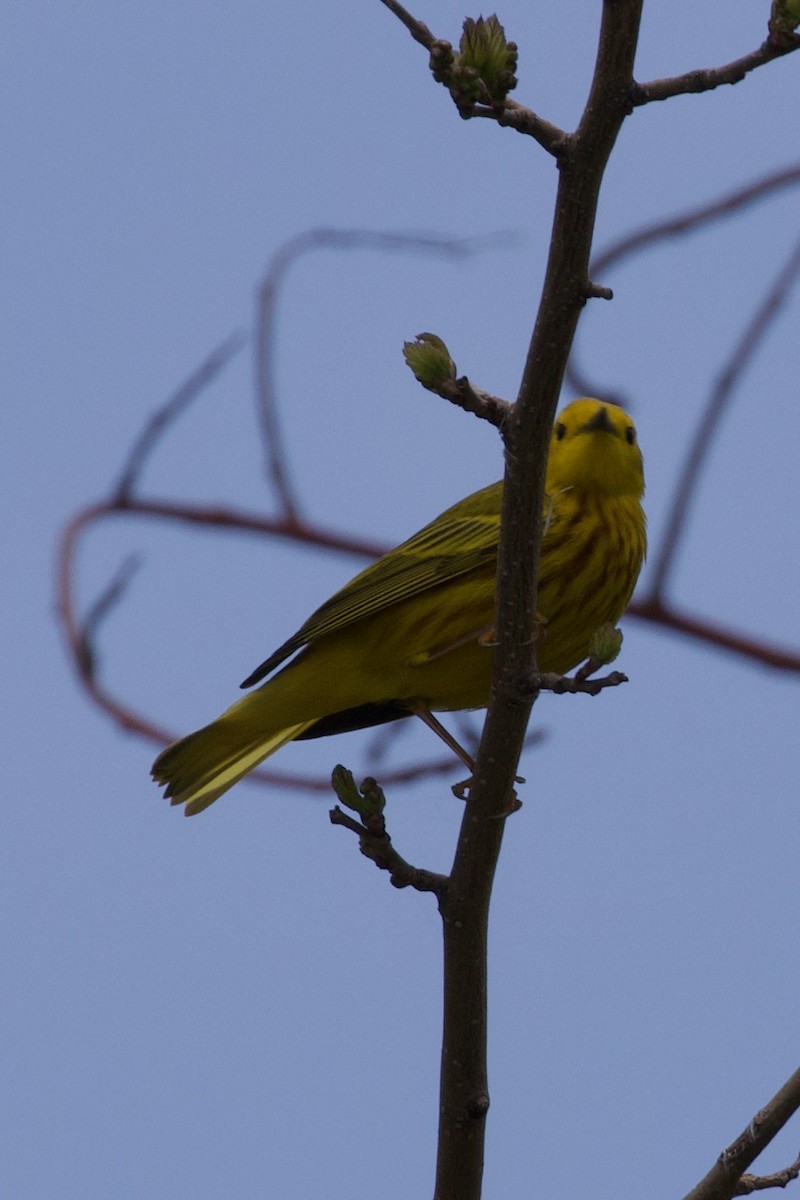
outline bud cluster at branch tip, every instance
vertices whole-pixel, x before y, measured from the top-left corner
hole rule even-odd
[[[356,784],[352,772],[339,763],[333,770],[331,780],[333,788],[342,804],[356,812],[366,821],[376,818],[380,818],[385,807],[385,795],[373,777],[366,777],[359,788]]]
[[[595,634],[591,644],[590,655],[592,660],[599,665],[608,665],[616,659],[621,649],[623,638],[622,631],[610,624],[604,624]]]
[[[404,358],[418,381],[424,387],[437,393],[444,387],[456,379],[457,369],[444,342],[437,335],[430,333],[420,333],[414,342],[405,342],[403,348]]]
[[[502,109],[508,93],[516,87],[517,45],[506,40],[504,29],[496,16],[465,19],[458,54],[449,43],[438,39],[431,47],[430,66],[435,79],[448,87],[461,115],[469,118],[474,104],[484,104],[497,109]]]

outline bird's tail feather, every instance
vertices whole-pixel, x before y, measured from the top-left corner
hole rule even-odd
[[[185,814],[189,816],[201,812],[263,760],[312,725],[313,721],[296,724],[265,736],[264,732],[254,732],[250,722],[240,724],[225,716],[171,745],[156,759],[152,769],[153,778],[159,785],[166,785],[165,796],[175,805],[186,803]]]

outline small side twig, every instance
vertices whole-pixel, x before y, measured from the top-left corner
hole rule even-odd
[[[512,129],[537,141],[541,147],[557,158],[568,143],[568,134],[561,128],[539,116],[535,111],[509,98],[505,98],[502,108],[477,104],[462,114],[467,117],[481,117],[495,120],[499,126]]]
[[[507,401],[486,392],[470,382],[466,376],[461,376],[455,380],[446,382],[436,391],[440,396],[456,406],[491,424],[502,431],[505,427],[511,405]]]
[[[361,852],[381,869],[389,872],[392,885],[399,889],[411,886],[416,891],[434,893],[438,898],[444,894],[448,880],[446,876],[412,866],[395,850],[387,833],[380,834],[372,831],[353,818],[349,817],[338,805],[329,812],[331,824],[342,826],[354,832],[359,838],[359,845]]]
[[[404,342],[403,354],[407,364],[420,384],[428,390],[470,413],[489,422],[501,431],[505,431],[512,407],[508,402],[487,393],[475,385],[464,375],[458,376],[457,366],[444,342],[438,335],[428,332],[419,333],[414,342]]]
[[[459,104],[459,112],[463,118],[479,117],[494,120],[498,125],[532,137],[547,151],[557,157],[567,140],[567,134],[557,126],[541,117],[534,111],[505,96],[498,102],[485,96],[484,101],[471,104]],[[426,25],[411,14],[396,0],[380,0],[402,22],[414,40],[427,49],[434,61],[437,56],[452,56],[452,48],[449,43],[436,37]]]
[[[622,672],[614,671],[604,677],[592,678],[580,671],[571,677],[550,673],[535,672],[525,677],[521,687],[528,694],[549,691],[555,694],[583,694],[595,696],[607,688],[618,686],[629,681],[627,676]]]
[[[745,1174],[741,1177],[734,1195],[749,1195],[756,1191],[774,1188],[784,1188],[791,1182],[800,1177],[800,1154],[789,1167],[768,1175],[760,1176]]]
[[[632,101],[635,107],[655,101],[662,101],[678,95],[695,94],[713,90],[722,85],[731,85],[742,81],[750,72],[780,57],[800,48],[800,35],[772,30],[768,38],[759,48],[727,64],[716,68],[694,70],[679,76],[660,79],[647,83],[634,85]]]
[[[76,627],[75,655],[81,672],[92,677],[95,673],[97,661],[95,642],[96,631],[111,611],[124,599],[129,583],[141,564],[139,557],[135,555],[128,555],[110,581],[90,606],[82,622]]]
[[[409,887],[421,892],[434,893],[440,901],[447,888],[448,880],[446,876],[412,866],[395,849],[388,834],[383,813],[385,802],[383,791],[374,779],[368,776],[358,788],[351,771],[339,765],[333,769],[331,783],[341,803],[359,814],[361,822],[348,815],[337,805],[329,813],[331,823],[345,827],[358,836],[360,851],[380,869],[389,872],[391,884],[399,889]]]

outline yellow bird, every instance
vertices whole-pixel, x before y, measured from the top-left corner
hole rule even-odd
[[[155,761],[151,774],[173,804],[185,804],[187,816],[201,811],[286,742],[361,728],[413,714],[481,708],[488,703],[492,662],[495,579],[502,492],[500,481],[465,498],[359,574],[310,616],[303,626],[244,681],[243,688],[258,683],[293,654],[288,665],[209,724],[165,749]],[[537,611],[541,615],[536,656],[540,670],[564,673],[589,657],[593,636],[601,626],[618,621],[631,597],[646,551],[643,464],[633,421],[621,407],[584,397],[571,403],[556,420],[549,451]]]

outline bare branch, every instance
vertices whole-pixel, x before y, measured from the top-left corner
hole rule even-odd
[[[655,101],[662,101],[678,95],[695,94],[712,90],[722,85],[735,84],[742,81],[752,71],[800,48],[800,36],[792,33],[779,33],[773,30],[767,40],[757,49],[732,62],[717,68],[695,70],[677,77],[661,79],[644,84],[635,84],[632,95],[633,105],[639,106]]]
[[[389,872],[391,883],[398,888],[410,887],[422,892],[432,892],[441,900],[447,890],[448,880],[446,876],[414,867],[399,855],[393,846],[387,831],[384,815],[385,799],[382,789],[371,776],[364,780],[360,787],[356,785],[352,772],[340,765],[333,769],[331,783],[342,804],[356,812],[361,818],[360,822],[349,816],[337,805],[329,814],[332,824],[344,826],[358,835],[361,852],[381,869]]]
[[[438,394],[456,406],[488,422],[502,431],[511,408],[509,402],[485,392],[470,382],[465,375],[455,380],[442,383],[441,387],[436,389]]]
[[[571,678],[553,673],[543,673],[535,672],[526,677],[521,684],[521,689],[535,694],[541,691],[549,691],[555,694],[583,694],[595,696],[605,689],[618,686],[629,681],[627,676],[621,672],[615,671],[604,677],[591,678],[577,674]]]
[[[536,112],[506,96],[502,107],[476,104],[470,109],[462,111],[463,116],[493,119],[501,127],[513,129],[522,134],[532,137],[547,151],[557,157],[567,143],[567,132],[541,117]]]
[[[740,1136],[724,1150],[712,1168],[700,1183],[686,1196],[684,1200],[727,1200],[740,1193],[739,1184],[745,1171],[762,1152],[800,1107],[800,1070],[797,1070],[762,1110],[760,1110]]]
[[[379,834],[370,830],[335,806],[329,813],[331,823],[345,827],[355,833],[359,838],[359,847],[363,855],[373,861],[378,868],[389,872],[391,885],[399,889],[410,887],[417,891],[431,893],[439,897],[446,891],[448,880],[446,876],[414,867],[401,857],[394,848],[387,833]]]
[[[791,1182],[800,1178],[800,1154],[789,1167],[765,1176],[758,1176],[750,1174],[744,1174],[740,1179],[734,1195],[749,1195],[756,1191],[778,1188],[784,1188]]]
[[[412,16],[397,0],[380,0],[390,11],[396,15],[409,31],[413,39],[430,51],[436,39],[426,25]]]
[[[592,277],[603,275],[629,257],[661,242],[683,236],[726,218],[735,216],[750,205],[762,202],[783,189],[800,185],[800,164],[795,164],[758,178],[711,201],[646,225],[614,241],[592,258],[589,269]],[[581,368],[574,346],[565,378],[577,394],[595,395],[625,406],[625,397],[604,387]]]
[[[760,343],[776,319],[800,273],[800,240],[751,319],[717,378],[681,470],[650,583],[650,602],[661,600],[666,589],[670,572],[674,569],[679,543],[685,531],[687,519],[705,461],[712,447],[715,432]]]
[[[519,395],[505,426],[506,468],[498,568],[492,695],[462,825],[448,891],[440,906],[444,925],[445,982],[439,1146],[435,1200],[462,1200],[480,1195],[488,1090],[486,1070],[486,970],[488,915],[493,880],[506,822],[494,819],[497,812],[511,809],[516,769],[531,706],[521,701],[516,684],[523,673],[536,670],[535,645],[528,633],[536,624],[536,597],[546,461],[553,420],[574,332],[589,290],[588,264],[600,186],[608,157],[628,109],[642,0],[617,0],[604,4],[596,67],[590,94],[579,128],[562,149],[554,226],[545,281]]]
[[[626,611],[626,616],[631,616],[684,635],[695,641],[736,654],[751,661],[779,670],[800,673],[800,651],[795,647],[780,647],[767,642],[759,636],[736,630],[683,611],[674,605],[655,598],[644,598],[632,602]]]
[[[92,603],[77,633],[75,649],[75,654],[82,674],[94,675],[96,671],[97,655],[95,644],[96,633],[105,618],[123,599],[129,583],[134,574],[141,564],[139,557],[131,554],[122,564],[108,585]]]
[[[646,247],[699,229],[722,218],[738,215],[742,209],[762,201],[781,189],[798,185],[800,181],[800,164],[794,164],[761,176],[749,183],[738,187],[709,202],[690,208],[672,217],[665,218],[644,226],[610,244],[592,259],[590,272],[594,275],[603,273],[633,253]]]
[[[255,335],[255,384],[259,422],[264,450],[265,472],[273,487],[278,505],[285,518],[294,525],[300,523],[300,504],[289,468],[290,459],[285,445],[279,412],[276,377],[277,341],[276,330],[279,292],[290,267],[305,254],[323,249],[347,250],[362,249],[463,258],[486,250],[514,244],[518,239],[511,233],[500,233],[474,238],[457,238],[420,231],[407,233],[327,228],[322,227],[307,231],[285,242],[272,257],[258,289]]]
[[[131,448],[117,484],[111,489],[120,502],[128,502],[132,496],[147,459],[167,429],[228,364],[247,342],[247,336],[243,331],[233,333],[214,350],[163,405],[151,417]]]

